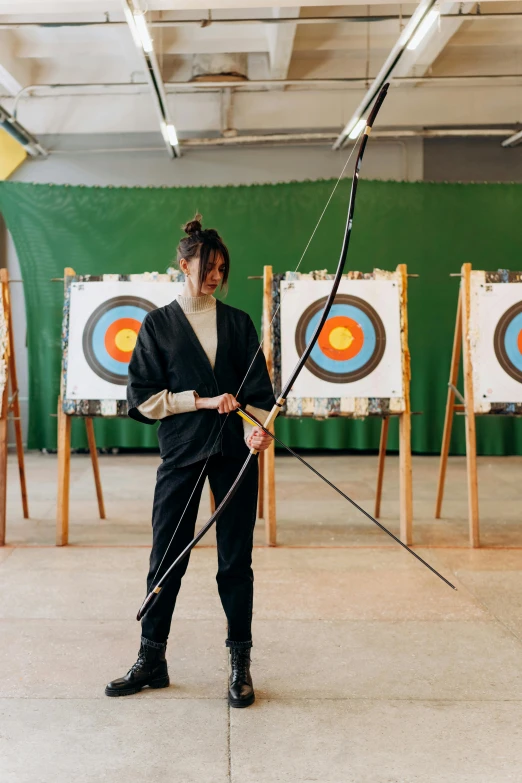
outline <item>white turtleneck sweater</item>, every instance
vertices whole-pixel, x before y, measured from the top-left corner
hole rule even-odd
[[[190,297],[178,295],[176,299],[195,333],[213,369],[215,364],[217,344],[216,300],[210,295],[204,295],[196,297]],[[197,411],[195,401],[198,396],[195,390],[189,390],[177,393],[164,390],[152,396],[145,402],[138,406],[138,411],[148,418],[160,420],[168,416],[186,412]],[[245,409],[262,422],[266,419],[268,412],[248,405]],[[252,431],[253,427],[243,420],[245,439],[247,441]]]

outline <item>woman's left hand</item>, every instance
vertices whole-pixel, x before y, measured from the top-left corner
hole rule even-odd
[[[258,428],[254,428],[252,432],[247,441],[249,447],[254,449],[257,451],[263,451],[267,449],[270,445],[272,441],[272,438],[262,430]]]

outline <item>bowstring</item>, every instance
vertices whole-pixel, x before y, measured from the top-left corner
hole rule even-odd
[[[151,584],[154,583],[164,561],[200,482],[206,470],[210,458],[213,454],[214,448],[219,439],[229,417],[231,412],[228,412],[222,423],[205,462],[173,533],[162,558],[154,574]],[[355,140],[351,150],[333,188],[310,237],[301,255],[293,274],[297,273],[333,197],[336,191],[364,131],[364,127]],[[235,395],[235,399],[239,395],[256,360],[263,347],[265,337],[263,335],[252,360]],[[268,333],[281,308],[289,289],[287,288],[284,292],[273,314],[266,331]]]

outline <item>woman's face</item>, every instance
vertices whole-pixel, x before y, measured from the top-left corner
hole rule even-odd
[[[222,256],[218,253],[214,253],[209,258],[207,265],[205,278],[201,290],[201,294],[213,295],[222,281],[225,270],[225,265]]]

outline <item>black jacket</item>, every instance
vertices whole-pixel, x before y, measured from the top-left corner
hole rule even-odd
[[[202,397],[211,397],[226,393],[236,394],[259,347],[258,337],[253,322],[247,313],[217,301],[217,351],[214,371],[195,333],[178,303],[174,301],[168,305],[148,313],[141,326],[129,366],[127,397],[130,417],[145,424],[157,423],[139,413],[138,407],[153,395],[166,389],[175,394],[192,388]],[[161,420],[158,432],[161,457],[172,462],[173,467],[186,466],[216,453],[245,459],[249,451],[244,440],[242,420],[236,413],[230,415],[216,443],[216,439],[224,417],[215,410],[198,410],[169,416]],[[275,400],[263,353],[259,350],[238,397],[241,406],[251,405],[266,410],[271,410]]]

